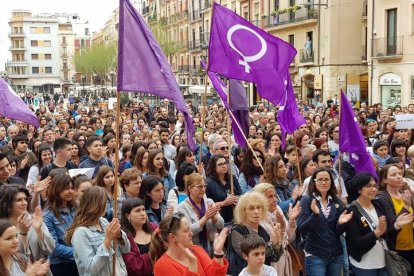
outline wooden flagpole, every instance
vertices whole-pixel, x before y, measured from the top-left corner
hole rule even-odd
[[[117,218],[118,208],[117,200],[118,198],[118,180],[119,158],[119,142],[120,116],[120,91],[117,91],[117,95],[116,116],[116,124],[115,135],[116,133],[115,140],[116,138],[115,147],[115,156],[114,183],[115,187],[113,196],[114,208],[113,206],[114,212],[114,218]],[[113,259],[113,270],[111,275],[116,276],[116,262],[117,244],[117,240],[116,237],[113,241],[113,252],[114,250]]]
[[[230,183],[231,193],[233,196],[234,192],[234,187],[232,171],[232,167],[233,161],[231,157],[232,156],[231,137],[231,132],[232,128],[231,126],[231,122],[230,115],[227,119],[227,123],[228,139],[227,144],[228,142],[229,160],[230,179]],[[230,111],[230,78],[228,81],[228,86],[227,101]]]

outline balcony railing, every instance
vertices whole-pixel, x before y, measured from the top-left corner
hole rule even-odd
[[[188,18],[188,11],[187,10],[177,13],[177,18],[180,22],[180,20],[184,20]]]
[[[8,36],[9,38],[14,37],[21,37],[25,36],[25,33],[23,32],[11,32],[11,34],[10,32]]]
[[[25,50],[25,46],[23,45],[13,45],[15,46],[10,46],[9,49],[10,51],[19,50]]]
[[[280,26],[281,25],[293,23],[307,20],[312,19],[317,19],[318,15],[317,10],[309,10],[305,8],[301,8],[295,12],[286,13],[268,17],[267,24],[266,22],[266,27]]]
[[[66,41],[62,41],[61,46],[67,46],[67,42]]]
[[[193,76],[197,76],[202,75],[202,71],[200,66],[193,66],[192,65],[190,74]]]
[[[67,53],[62,53],[61,56],[63,58],[68,58],[68,57]]]
[[[178,68],[178,73],[189,73],[189,70],[190,66],[188,65],[179,65]]]
[[[403,55],[403,36],[394,36],[390,37],[387,37],[374,39],[372,40],[373,46],[373,57],[377,58],[398,57]]]
[[[313,49],[300,49],[300,63],[313,63],[314,61],[314,54]]]
[[[198,9],[196,10],[192,10],[190,14],[190,21],[195,21],[201,19],[201,15],[199,10]]]
[[[179,41],[175,44],[177,45],[177,49],[178,51],[187,50],[188,48],[188,42],[186,41]]]

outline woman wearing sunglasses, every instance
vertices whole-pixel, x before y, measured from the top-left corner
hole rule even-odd
[[[193,244],[191,226],[189,221],[182,213],[177,213],[166,217],[161,222],[159,227],[154,233],[151,240],[150,251],[150,257],[154,264],[154,276],[161,276],[165,275],[174,276],[189,275],[208,276],[217,276],[221,275],[225,276],[228,268],[228,263],[224,256],[223,248],[229,230],[225,227],[216,237],[213,245],[215,258],[211,259],[203,248]]]

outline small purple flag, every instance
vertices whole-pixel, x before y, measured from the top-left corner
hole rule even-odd
[[[373,177],[378,178],[370,155],[367,151],[365,141],[351,105],[343,91],[341,91],[339,134],[339,148],[340,152],[346,153],[350,153],[350,163],[354,166],[356,173],[365,172],[370,173]]]
[[[243,136],[247,137],[248,132],[249,128],[249,113],[247,104],[246,93],[244,88],[241,82],[236,80],[230,80],[230,107],[227,100],[227,86],[217,77],[215,73],[208,71],[208,75],[213,85],[217,91],[225,107],[229,113],[232,112],[233,116],[230,116],[232,123],[232,127],[234,135],[235,141],[240,147],[245,148],[247,147],[246,141]],[[201,59],[201,67],[206,70],[206,66],[205,62]],[[243,129],[241,130],[239,129],[239,125]],[[237,123],[234,121],[237,120]]]
[[[281,104],[279,108],[277,118],[282,130],[282,143],[284,147],[285,138],[286,134],[291,134],[295,132],[300,126],[306,123],[304,118],[299,111],[297,105],[292,84],[291,78],[289,72],[287,72],[285,77],[286,81],[286,91],[285,95],[282,100]]]
[[[0,115],[27,123],[36,127],[39,127],[39,123],[38,119],[30,108],[26,104],[13,90],[5,81],[4,79],[0,78]]]
[[[284,81],[283,78],[296,53],[295,48],[288,43],[260,29],[244,19],[232,11],[214,2],[209,47],[209,65],[208,70],[232,79],[242,80],[256,83],[259,95],[277,106],[281,101],[285,91]]]
[[[191,117],[186,105],[182,94],[165,56],[161,48],[140,14],[138,13],[128,0],[120,0],[119,30],[118,53],[118,80],[117,87],[118,91],[150,93],[160,97],[170,99],[175,103],[177,110],[183,113],[185,120],[185,124],[188,147],[194,151],[195,147],[194,137],[195,131],[192,117]]]

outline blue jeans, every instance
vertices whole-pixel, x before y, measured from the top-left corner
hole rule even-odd
[[[349,276],[349,265],[350,265],[348,257],[346,241],[344,236],[342,235],[341,234],[340,239],[342,245],[343,253],[343,271],[342,275],[345,276]]]
[[[314,256],[305,257],[305,261],[306,269],[307,276],[341,276],[342,269],[343,265],[343,255],[341,255],[336,257],[328,259],[324,259]]]
[[[380,269],[364,269],[358,268],[351,264],[353,274],[356,276],[389,276],[385,267]]]

